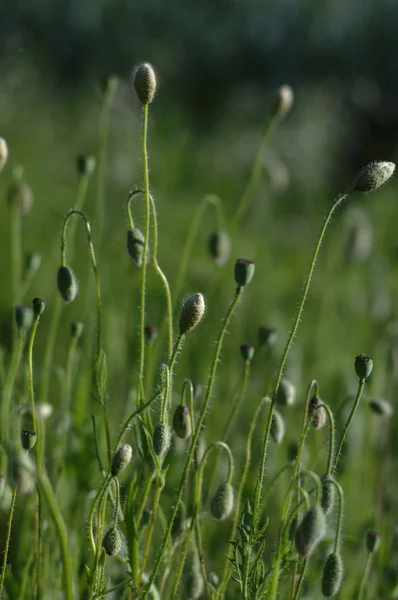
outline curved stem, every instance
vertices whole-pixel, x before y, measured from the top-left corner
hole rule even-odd
[[[323,403],[321,403],[318,408],[323,407],[328,417],[329,421],[329,445],[327,465],[326,472],[327,475],[331,475],[334,454],[335,440],[335,426],[333,414],[329,406]]]
[[[170,372],[167,366],[165,369],[165,377],[164,392],[162,401],[161,416],[161,422],[163,423],[167,423],[167,411],[169,404],[169,399],[170,377]]]
[[[356,397],[349,416],[346,423],[340,439],[338,447],[336,453],[333,465],[333,471],[336,471],[342,448],[349,428],[353,419],[361,398],[362,394],[365,384],[366,380],[359,380],[359,383],[357,392]]]
[[[35,405],[35,400],[33,378],[33,347],[36,334],[38,326],[40,320],[40,316],[37,316],[34,321],[30,334],[28,346],[27,356],[28,364],[28,381],[30,401],[31,405],[32,421],[32,426],[35,433],[37,433],[37,425]],[[37,446],[40,448],[42,443],[39,434],[37,442]],[[37,450],[38,462],[42,461],[41,460],[41,453]]]
[[[22,359],[26,336],[26,331],[19,331],[17,334],[16,344],[13,346],[13,350],[10,367],[7,372],[7,377],[4,385],[0,412],[1,410],[1,438],[3,445],[7,445],[10,437],[10,406],[17,373]]]
[[[2,596],[3,590],[6,570],[7,566],[8,553],[11,534],[13,516],[14,512],[17,491],[17,487],[14,487],[10,506],[10,510],[8,520],[7,530],[5,540],[5,545],[3,553],[3,562],[2,569],[0,577],[0,599]]]
[[[357,600],[362,600],[364,596],[364,592],[367,585],[367,583],[369,576],[371,567],[373,560],[374,553],[368,553],[364,571],[363,573],[359,591]]]
[[[12,206],[10,212],[11,222],[10,226],[11,238],[11,250],[10,254],[11,260],[11,305],[17,305],[19,302],[22,266],[22,260],[21,256],[22,252],[21,214],[20,209],[16,206]]]
[[[339,483],[332,478],[331,483],[334,485],[338,492],[339,498],[339,505],[338,518],[336,532],[334,547],[334,553],[337,553],[339,549],[342,529],[342,524],[344,505],[344,493],[342,488]]]
[[[232,316],[243,292],[243,288],[237,288],[234,298],[230,305],[226,315],[224,318],[218,338],[214,355],[210,371],[206,394],[199,417],[194,435],[192,436],[191,443],[186,459],[177,494],[166,532],[161,545],[158,556],[147,584],[143,592],[142,600],[147,597],[151,586],[155,579],[161,565],[176,514],[183,495],[184,487],[199,436],[209,404],[214,384],[216,372],[226,331]]]

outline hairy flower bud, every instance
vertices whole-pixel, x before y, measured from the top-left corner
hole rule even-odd
[[[153,445],[154,451],[157,456],[161,456],[170,448],[171,442],[171,437],[170,428],[167,424],[163,423],[158,423],[155,428],[153,435]]]
[[[296,548],[299,553],[305,557],[309,557],[323,538],[326,532],[326,524],[325,515],[322,509],[319,505],[314,505],[310,510],[306,512],[296,532],[295,538]]]
[[[326,409],[322,406],[320,406],[323,402],[319,396],[315,396],[310,399],[308,409],[308,416],[311,417],[312,415],[312,424],[315,429],[320,429],[325,425],[327,417]]]
[[[184,439],[188,438],[192,433],[190,413],[188,406],[179,404],[176,408],[173,419],[173,424],[174,430],[176,434],[179,438]]]
[[[240,347],[241,356],[245,362],[250,362],[254,359],[255,349],[252,345],[248,344],[242,344]]]
[[[102,545],[105,550],[106,554],[111,555],[109,556],[114,556],[119,554],[122,548],[123,544],[120,532],[116,528],[112,527],[106,532],[102,541]]]
[[[135,90],[138,96],[140,101],[143,105],[150,104],[154,97],[156,90],[157,84],[156,80],[156,76],[153,67],[148,63],[143,63],[136,69],[134,77],[134,84]]]
[[[369,406],[373,413],[378,415],[387,419],[393,415],[393,408],[390,402],[382,398],[374,398],[369,401]]]
[[[131,460],[132,456],[132,447],[128,444],[122,444],[118,449],[115,454],[113,458],[111,469],[111,475],[116,478],[128,465]]]
[[[67,303],[74,301],[78,293],[78,282],[73,270],[68,266],[67,265],[59,267],[57,275],[57,283],[59,291],[64,301]]]
[[[373,161],[361,169],[355,179],[352,187],[352,191],[364,192],[367,193],[376,190],[386,183],[393,175],[395,168],[395,164],[391,162],[381,161]]]
[[[233,511],[234,503],[234,492],[231,484],[225,483],[219,486],[212,499],[210,506],[213,517],[219,520],[223,520],[229,517]]]
[[[324,474],[321,478],[322,493],[321,500],[321,506],[326,516],[331,512],[334,506],[336,492],[334,483],[335,479],[332,475]]]
[[[381,540],[380,534],[373,530],[371,530],[367,532],[366,537],[366,546],[369,553],[372,553],[377,552],[380,546]]]
[[[278,411],[274,410],[271,423],[271,427],[270,432],[273,439],[276,444],[280,444],[284,438],[285,430],[285,426],[284,419]]]
[[[77,156],[76,163],[77,169],[80,176],[84,177],[88,177],[93,174],[96,166],[96,159],[92,156],[82,154]]]
[[[145,338],[147,344],[153,344],[156,340],[158,338],[159,332],[158,328],[155,326],[151,324],[147,324],[144,328],[144,332]]]
[[[83,333],[84,329],[84,325],[83,321],[75,321],[71,322],[70,327],[71,337],[77,340],[79,340],[81,337]]]
[[[275,344],[277,337],[277,332],[275,328],[271,327],[264,326],[260,326],[258,330],[258,342],[261,347],[270,348]]]
[[[278,405],[283,406],[289,406],[295,403],[296,396],[296,389],[294,385],[288,380],[284,378],[281,378],[276,394],[275,400]]]
[[[129,255],[130,255],[137,267],[141,268],[143,263],[144,249],[145,238],[142,232],[138,228],[134,228],[127,231],[127,247]],[[148,244],[147,249],[146,264],[149,260],[149,246]]]
[[[29,272],[34,273],[39,270],[40,267],[42,262],[42,258],[40,254],[36,252],[35,252],[28,254],[26,257],[26,268]]]
[[[341,554],[332,552],[327,559],[323,571],[321,589],[324,597],[332,597],[337,594],[340,589],[343,577],[344,571]]]
[[[183,303],[180,315],[179,325],[180,335],[184,335],[193,329],[201,320],[205,311],[205,301],[203,295],[200,293],[195,293],[186,300]]]

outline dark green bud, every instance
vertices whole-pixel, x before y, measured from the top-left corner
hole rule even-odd
[[[231,484],[225,483],[219,486],[211,501],[210,507],[213,517],[219,520],[223,520],[229,517],[233,511],[234,505],[234,492]]]
[[[244,287],[250,282],[253,277],[255,270],[255,262],[245,259],[238,259],[235,264],[234,272],[236,284],[240,287]]]
[[[188,600],[198,600],[202,596],[204,589],[204,583],[202,575],[201,575],[199,566],[195,560],[194,563],[189,570],[185,577],[184,588],[185,597]]]
[[[37,433],[31,430],[23,430],[21,433],[21,444],[24,449],[28,451],[33,449],[36,443],[37,437]]]
[[[80,339],[83,333],[84,329],[84,325],[83,321],[73,321],[70,326],[71,336],[72,338],[76,339]]]
[[[361,381],[366,380],[370,375],[372,371],[373,367],[373,362],[372,358],[364,355],[360,355],[355,358],[355,371],[358,377]]]
[[[240,347],[241,356],[245,362],[250,362],[254,359],[255,349],[252,345],[248,344],[242,344]]]
[[[93,174],[96,166],[96,159],[92,156],[82,154],[77,156],[76,163],[79,176],[88,177]]]
[[[182,439],[186,439],[191,435],[192,431],[190,413],[188,406],[179,404],[176,408],[173,419],[173,424],[174,430],[177,436]]]
[[[276,392],[275,400],[278,405],[283,406],[289,406],[295,403],[296,395],[296,389],[294,385],[288,380],[284,378],[281,378],[278,388]]]
[[[270,348],[275,344],[277,337],[277,332],[275,328],[264,326],[260,326],[258,330],[258,340],[260,347]]]
[[[59,291],[64,301],[67,303],[74,301],[78,293],[78,284],[77,279],[73,271],[70,267],[66,265],[59,267],[57,275],[57,283]]]
[[[127,235],[127,247],[129,255],[130,255],[137,267],[141,268],[143,263],[143,259],[145,238],[141,231],[137,228],[128,230]],[[149,260],[149,244],[147,249],[147,253],[146,264]]]
[[[230,257],[231,253],[231,243],[230,239],[228,235],[224,230],[220,230],[211,234],[209,240],[209,249],[210,253],[213,258],[216,265],[218,266],[222,266],[227,263]]]
[[[195,293],[186,300],[183,303],[180,315],[179,325],[180,335],[184,335],[193,329],[201,320],[204,315],[205,309],[205,301],[203,295],[200,293]]]
[[[395,168],[395,164],[391,162],[381,161],[373,161],[361,169],[361,170],[355,179],[352,187],[352,191],[367,192],[375,191],[387,182],[393,175]]]
[[[147,324],[144,328],[145,339],[147,344],[151,344],[155,342],[158,337],[159,333],[159,331],[157,327],[151,324]]]
[[[154,451],[157,456],[161,456],[170,449],[171,441],[171,437],[170,428],[167,424],[163,423],[158,423],[155,428],[153,435],[153,445]]]
[[[321,500],[321,506],[326,517],[332,510],[334,506],[335,500],[336,491],[334,483],[335,479],[332,475],[324,474],[321,478],[322,493]]]
[[[127,467],[131,460],[132,456],[132,447],[128,444],[122,444],[118,449],[115,454],[113,458],[111,469],[111,476],[116,477]]]
[[[15,306],[15,319],[18,330],[28,330],[31,326],[33,322],[34,316],[33,309],[29,306]]]
[[[40,254],[35,252],[31,253],[26,256],[26,268],[28,271],[33,273],[39,270],[40,267],[42,262],[42,258]]]
[[[319,429],[323,427],[326,423],[327,415],[325,408],[319,405],[324,404],[319,396],[315,396],[310,399],[308,409],[308,416],[311,417],[312,415],[312,424],[315,429]]]
[[[15,209],[19,210],[22,215],[29,213],[33,205],[33,195],[31,189],[26,183],[18,181],[10,189],[8,195],[8,201],[10,206]]]
[[[105,550],[106,554],[111,555],[109,556],[114,556],[119,554],[122,548],[123,544],[121,536],[119,532],[116,528],[110,528],[106,533],[102,541],[102,545]]]
[[[379,549],[381,541],[381,538],[379,533],[373,530],[371,530],[367,532],[366,537],[366,547],[369,553],[375,553]]]
[[[380,398],[376,399],[377,398],[369,400],[369,406],[373,413],[385,418],[390,418],[393,414],[393,408],[390,402],[384,399]]]
[[[155,73],[152,66],[148,63],[143,63],[136,69],[134,77],[134,87],[140,101],[143,105],[150,104],[154,97],[156,90],[157,85]]]
[[[306,512],[296,532],[295,539],[296,549],[302,556],[309,557],[314,551],[326,533],[326,522],[325,515],[322,509],[319,505],[314,505],[310,510]]]
[[[44,312],[46,304],[46,300],[43,298],[39,297],[35,297],[32,302],[34,317],[37,318]]]
[[[284,419],[278,411],[274,410],[271,423],[271,429],[270,431],[272,438],[276,444],[280,444],[284,438],[285,432],[285,426]]]
[[[339,592],[342,582],[344,570],[341,555],[338,553],[331,553],[328,557],[324,567],[321,587],[323,596],[328,597],[332,597]]]

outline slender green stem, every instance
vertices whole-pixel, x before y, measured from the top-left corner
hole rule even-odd
[[[156,521],[157,517],[159,503],[162,490],[164,485],[164,481],[159,480],[164,478],[157,477],[157,483],[153,502],[151,518],[150,521],[146,537],[146,541],[139,575],[138,580],[140,582],[144,573],[150,549],[150,545]]]
[[[361,398],[362,394],[366,381],[362,379],[359,382],[358,388],[355,400],[348,418],[341,436],[335,456],[333,466],[333,471],[335,472],[337,468],[340,456],[345,439],[349,428],[353,419]]]
[[[367,559],[365,564],[365,568],[362,577],[360,585],[360,587],[357,600],[363,600],[364,596],[364,592],[366,588],[373,560],[374,554],[375,553],[368,553]]]
[[[34,321],[30,334],[28,346],[28,380],[30,401],[31,405],[32,421],[32,425],[34,432],[37,432],[37,425],[35,405],[35,400],[33,378],[33,347],[36,334],[40,319],[40,316],[37,316]],[[38,456],[38,460],[42,460],[40,456]],[[38,439],[38,444],[40,441]]]
[[[120,505],[120,486],[119,481],[116,476],[113,479],[115,486],[115,505],[113,519],[113,527],[116,528],[117,526],[118,517]]]
[[[9,368],[4,386],[1,405],[1,438],[3,445],[9,442],[11,428],[10,425],[10,406],[14,388],[17,373],[22,359],[24,346],[26,339],[26,331],[19,331],[17,335],[16,343],[13,347],[13,349],[10,368]]]
[[[21,222],[21,210],[16,206],[12,206],[10,214],[11,220],[10,228],[11,236],[11,250],[10,254],[11,262],[11,295],[12,293],[11,304],[14,306],[19,304],[22,266],[22,245]]]
[[[331,474],[334,455],[335,439],[335,426],[333,414],[329,406],[322,403],[317,408],[323,407],[328,417],[329,423],[329,444],[327,464],[326,472],[327,476]]]
[[[93,501],[90,511],[88,521],[88,528],[91,547],[94,555],[97,551],[96,544],[94,538],[93,525],[94,521],[94,517],[97,506],[100,503],[104,493],[105,493],[111,481],[111,477],[108,473],[107,476],[103,480],[102,484],[97,493]]]
[[[189,548],[190,540],[193,529],[193,524],[194,526],[193,520],[186,533],[183,547],[180,560],[178,567],[176,576],[172,590],[170,600],[174,600],[177,596],[180,583],[185,563]]]
[[[3,562],[2,569],[0,577],[0,598],[2,597],[5,577],[7,565],[8,553],[11,534],[13,516],[14,512],[17,491],[17,487],[14,487],[10,507],[10,511],[9,513],[7,529],[5,541],[5,545],[3,553]]]
[[[143,592],[142,600],[144,600],[148,595],[150,588],[156,577],[163,559],[172,527],[183,493],[185,484],[194,454],[199,436],[209,404],[214,384],[216,372],[226,331],[232,316],[238,304],[243,292],[243,288],[237,288],[235,296],[229,307],[226,315],[224,318],[218,338],[209,376],[206,394],[199,417],[194,435],[192,437],[191,444],[186,459],[177,494],[166,532],[161,545],[158,556],[147,584]]]
[[[335,211],[340,205],[349,195],[347,192],[338,196],[334,201],[327,215],[318,237],[312,257],[299,304],[294,321],[293,326],[286,343],[274,382],[270,408],[261,453],[260,470],[259,481],[256,487],[253,506],[255,516],[258,514],[265,473],[268,444],[277,392],[284,369],[286,361],[288,355],[299,325],[315,268],[316,262],[325,233],[328,225]]]
[[[337,523],[335,540],[334,547],[334,553],[337,553],[339,549],[342,530],[342,526],[344,506],[344,493],[342,487],[338,483],[338,482],[333,479],[331,482],[334,485],[338,492],[339,498],[339,504],[338,519]]]
[[[303,559],[302,568],[300,575],[295,593],[293,600],[298,600],[299,596],[300,596],[301,588],[303,583],[306,570],[308,562],[308,558]]]

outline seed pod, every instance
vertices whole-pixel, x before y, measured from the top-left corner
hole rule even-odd
[[[374,161],[362,168],[356,177],[352,187],[352,191],[364,192],[367,193],[376,190],[386,183],[393,175],[395,168],[395,164],[391,162],[381,161]]]
[[[22,215],[29,213],[33,205],[33,196],[32,192],[30,188],[25,182],[17,181],[10,189],[8,195],[8,201],[10,206],[20,211]]]
[[[393,408],[390,402],[382,398],[377,398],[369,400],[369,406],[372,411],[376,414],[382,417],[389,418],[393,415]]]
[[[118,449],[115,454],[113,458],[111,469],[111,476],[116,477],[127,467],[131,460],[132,456],[132,447],[128,444],[122,444]]]
[[[113,556],[119,554],[122,548],[123,544],[121,536],[118,530],[113,527],[108,530],[104,536],[102,541],[102,545],[105,550],[106,554]]]
[[[381,541],[381,538],[379,533],[373,530],[371,530],[367,532],[366,537],[366,546],[369,553],[375,553],[379,549]]]
[[[193,329],[201,320],[205,311],[205,301],[203,295],[200,293],[196,293],[191,296],[183,303],[180,315],[179,325],[180,335],[184,335]]]
[[[29,272],[34,273],[38,271],[40,267],[42,262],[42,258],[40,254],[36,252],[34,252],[27,255],[25,260],[26,268]]]
[[[216,265],[218,266],[222,266],[227,263],[230,258],[231,252],[231,242],[229,237],[227,233],[223,230],[219,230],[211,234],[209,240],[209,249],[210,253],[213,258]]]
[[[242,344],[240,347],[241,356],[245,362],[250,362],[254,359],[255,349],[252,345],[248,344]]]
[[[228,483],[224,483],[219,486],[211,501],[211,512],[214,518],[219,520],[223,520],[229,517],[233,511],[234,505],[234,493],[232,485]]]
[[[316,505],[306,512],[297,530],[295,537],[296,550],[302,555],[308,558],[314,551],[317,546],[323,538],[326,532],[326,524],[325,515],[320,505]]]
[[[250,282],[253,277],[255,270],[255,262],[245,259],[238,259],[235,264],[234,274],[236,283],[239,287],[244,287]]]
[[[294,385],[288,380],[284,378],[281,378],[276,394],[275,400],[278,405],[283,406],[289,406],[295,403],[296,396],[296,389]]]
[[[258,330],[258,340],[260,347],[270,348],[275,344],[277,337],[277,332],[275,328],[271,327],[264,326],[260,326]]]
[[[35,297],[32,302],[34,317],[37,318],[44,312],[46,304],[46,300],[43,298],[39,297]]]
[[[310,418],[313,414],[312,420],[312,424],[315,429],[319,429],[323,427],[326,423],[327,415],[325,408],[323,406],[319,407],[319,405],[323,403],[319,396],[315,396],[310,399],[308,409],[308,415]]]
[[[83,321],[73,321],[70,326],[71,336],[73,338],[77,340],[79,340],[81,337],[83,333],[84,328],[84,324]]]
[[[4,138],[0,137],[0,173],[7,161],[8,155],[8,148],[6,142]]]
[[[176,408],[173,419],[173,424],[174,430],[177,436],[182,439],[186,439],[191,435],[192,431],[191,425],[190,412],[188,406],[179,404]]]
[[[280,444],[284,438],[285,430],[285,426],[284,419],[278,411],[274,410],[271,423],[271,427],[270,432],[273,439],[276,444]]]
[[[370,375],[372,371],[373,367],[373,362],[372,358],[364,355],[360,355],[355,358],[355,364],[354,362],[355,370],[357,375],[360,380],[366,380]]]
[[[147,324],[144,328],[144,332],[145,338],[147,344],[151,344],[155,342],[158,337],[159,333],[159,331],[157,327],[151,324]]]
[[[127,231],[127,247],[129,255],[130,255],[137,267],[141,268],[143,263],[143,258],[145,238],[142,232],[138,228],[134,228]],[[148,265],[149,259],[149,244],[147,247],[147,255],[146,262]]]
[[[33,322],[34,315],[33,310],[30,306],[15,306],[15,319],[18,330],[28,330],[31,326]]]
[[[66,303],[70,303],[76,298],[78,291],[78,284],[77,279],[73,271],[69,266],[66,265],[59,267],[57,275],[57,283],[59,291],[63,299]]]
[[[322,493],[321,502],[321,506],[326,517],[331,512],[334,506],[336,492],[334,483],[335,479],[332,475],[325,474],[321,477]]]
[[[77,169],[80,176],[84,177],[88,177],[93,174],[96,166],[96,159],[92,156],[87,156],[82,154],[77,156],[76,163]]]
[[[157,85],[155,73],[152,66],[148,63],[143,63],[136,69],[134,79],[134,84],[135,90],[138,96],[140,101],[143,105],[150,104],[154,97],[156,90]]]
[[[36,443],[37,437],[37,433],[32,430],[23,430],[21,433],[21,443],[23,448],[28,451],[33,449]]]
[[[153,445],[154,451],[157,456],[161,456],[170,448],[171,442],[171,437],[170,428],[167,424],[163,423],[158,423],[155,428],[153,435]]]
[[[273,107],[273,113],[275,116],[284,117],[290,111],[293,104],[294,98],[294,94],[292,89],[289,85],[285,84],[280,87],[277,91]]]
[[[331,597],[337,594],[341,586],[344,570],[341,555],[333,552],[328,557],[323,570],[322,581],[321,587],[323,596],[327,597]]]

